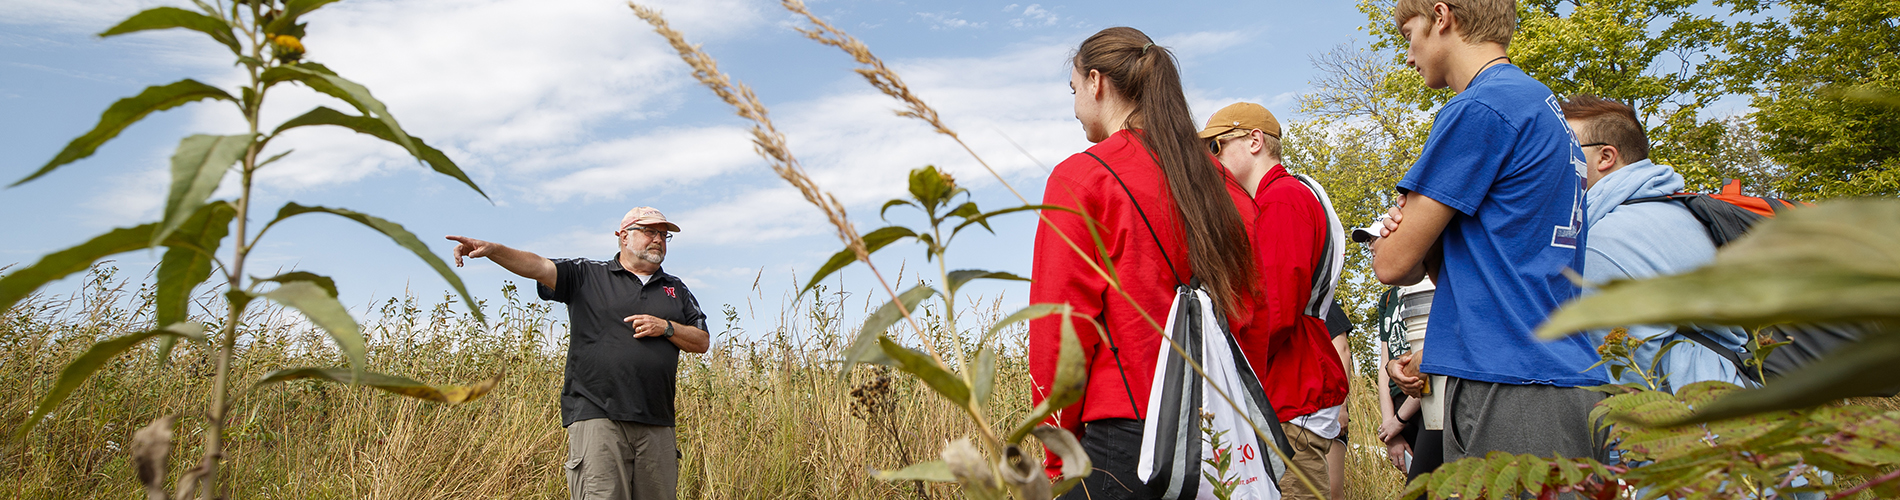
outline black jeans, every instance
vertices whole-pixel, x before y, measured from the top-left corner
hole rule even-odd
[[[1091,474],[1078,485],[1059,498],[1063,500],[1096,500],[1147,499],[1154,496],[1136,472],[1144,427],[1142,421],[1133,419],[1103,419],[1084,423],[1080,444],[1089,457],[1093,468]]]

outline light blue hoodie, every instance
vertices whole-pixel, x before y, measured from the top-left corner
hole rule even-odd
[[[1682,273],[1712,262],[1716,250],[1703,225],[1679,202],[1649,202],[1624,205],[1627,200],[1670,195],[1684,189],[1684,178],[1670,167],[1643,160],[1625,166],[1604,176],[1586,192],[1589,225],[1583,274],[1590,283],[1601,283],[1614,279],[1641,278]],[[1644,325],[1627,327],[1630,338],[1651,338],[1634,352],[1637,363],[1646,371],[1661,348],[1670,341],[1684,340],[1655,364],[1659,372],[1667,375],[1666,385],[1671,391],[1699,381],[1722,380],[1746,387],[1752,386],[1725,357],[1677,334],[1673,325]],[[1699,326],[1719,343],[1738,353],[1745,353],[1746,331],[1736,327]],[[1617,382],[1642,384],[1642,378],[1633,370],[1627,370]],[[1600,346],[1609,330],[1591,332],[1593,342]]]

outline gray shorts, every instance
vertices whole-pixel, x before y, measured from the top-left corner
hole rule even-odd
[[[600,419],[576,421],[567,427],[570,449],[565,467],[572,500],[672,500],[677,497],[678,453],[674,428]]]
[[[1445,429],[1443,433],[1444,459],[1446,463],[1469,457],[1483,457],[1493,450],[1516,454],[1531,454],[1548,458],[1557,452],[1568,458],[1591,458],[1604,461],[1603,436],[1596,433],[1588,415],[1597,402],[1605,398],[1604,394],[1583,389],[1540,385],[1516,385],[1491,383],[1447,377],[1445,395]]]

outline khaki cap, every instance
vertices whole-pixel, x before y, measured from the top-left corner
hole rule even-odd
[[[1265,107],[1254,103],[1241,102],[1224,107],[1211,116],[1206,127],[1197,135],[1204,140],[1235,130],[1261,130],[1267,135],[1279,139],[1282,132],[1280,123]]]
[[[668,221],[662,213],[653,207],[636,207],[628,212],[623,218],[618,229],[622,230],[633,225],[648,226],[658,225],[665,228],[670,232],[681,232],[680,226]]]

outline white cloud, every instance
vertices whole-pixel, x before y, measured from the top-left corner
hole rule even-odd
[[[989,58],[953,58],[887,61],[922,99],[938,110],[943,120],[999,173],[1033,198],[1045,168],[1088,146],[1072,116],[1071,99],[1063,79],[1068,46],[1046,45],[1009,48]],[[863,85],[839,94],[773,108],[778,128],[787,133],[788,143],[819,187],[842,201],[861,231],[881,225],[875,210],[886,200],[904,195],[908,170],[931,164],[950,172],[965,186],[995,186],[994,178],[952,140],[936,133],[921,121],[894,115],[900,103]],[[823,216],[793,189],[775,181],[773,186],[742,193],[686,213],[681,219],[711,229],[711,235],[693,235],[717,243],[765,241],[834,232]],[[1012,139],[1045,164],[1039,165],[1010,145]]]
[[[1210,54],[1228,51],[1261,50],[1260,46],[1250,45],[1256,34],[1239,31],[1227,31],[1225,32],[1195,32],[1164,36],[1157,40],[1158,44],[1168,48],[1178,55],[1187,56]]]
[[[968,28],[973,29],[983,29],[987,23],[981,22],[975,22],[956,17],[959,13],[918,12],[916,16],[930,22],[932,30],[944,30]]]
[[[1053,26],[1062,20],[1062,16],[1042,7],[1038,4],[1031,4],[1022,8],[1021,15],[1011,20],[1009,25],[1018,28]],[[1012,4],[1004,8],[1005,12],[1015,12],[1016,4]]]
[[[0,20],[0,24],[43,26],[66,32],[96,33],[142,9],[174,4],[159,0],[92,0],[88,1],[54,0],[0,0]]]
[[[514,165],[523,174],[555,168],[571,169],[578,166],[582,168],[540,183],[534,190],[545,195],[548,202],[560,202],[576,196],[592,199],[608,199],[653,188],[686,185],[745,167],[762,167],[764,161],[750,150],[750,131],[735,126],[655,131],[649,134],[583,145],[573,152],[544,159],[525,161]]]
[[[336,3],[308,16],[307,57],[371,89],[408,131],[445,152],[502,204],[517,196],[525,198],[600,194],[613,185],[597,185],[551,193],[538,191],[548,177],[613,178],[614,168],[629,165],[608,158],[618,150],[640,146],[643,140],[606,124],[640,122],[675,106],[691,81],[672,49],[620,1],[548,2],[533,0],[388,0]],[[343,184],[391,171],[422,168],[398,147],[339,129],[313,128],[292,133],[273,143],[272,152],[294,149],[298,152],[260,174],[260,187],[275,191]],[[655,1],[673,26],[701,43],[747,33],[764,22],[755,4],[741,0]],[[69,24],[92,30],[147,3],[123,0],[109,5],[114,13],[86,16],[84,9],[43,2],[1,1],[24,5],[40,22]],[[274,87],[262,120],[275,124],[320,104],[351,113],[351,106],[296,85]],[[190,130],[228,133],[244,130],[242,118],[223,107],[195,106]],[[224,62],[209,67],[220,73],[199,79],[229,88],[242,84],[248,76]],[[721,170],[673,168],[655,175],[679,175],[674,181],[690,181]],[[156,39],[163,49],[183,50],[183,39]],[[719,155],[713,163],[728,169],[734,155]],[[126,186],[130,190],[155,190],[162,186]]]

